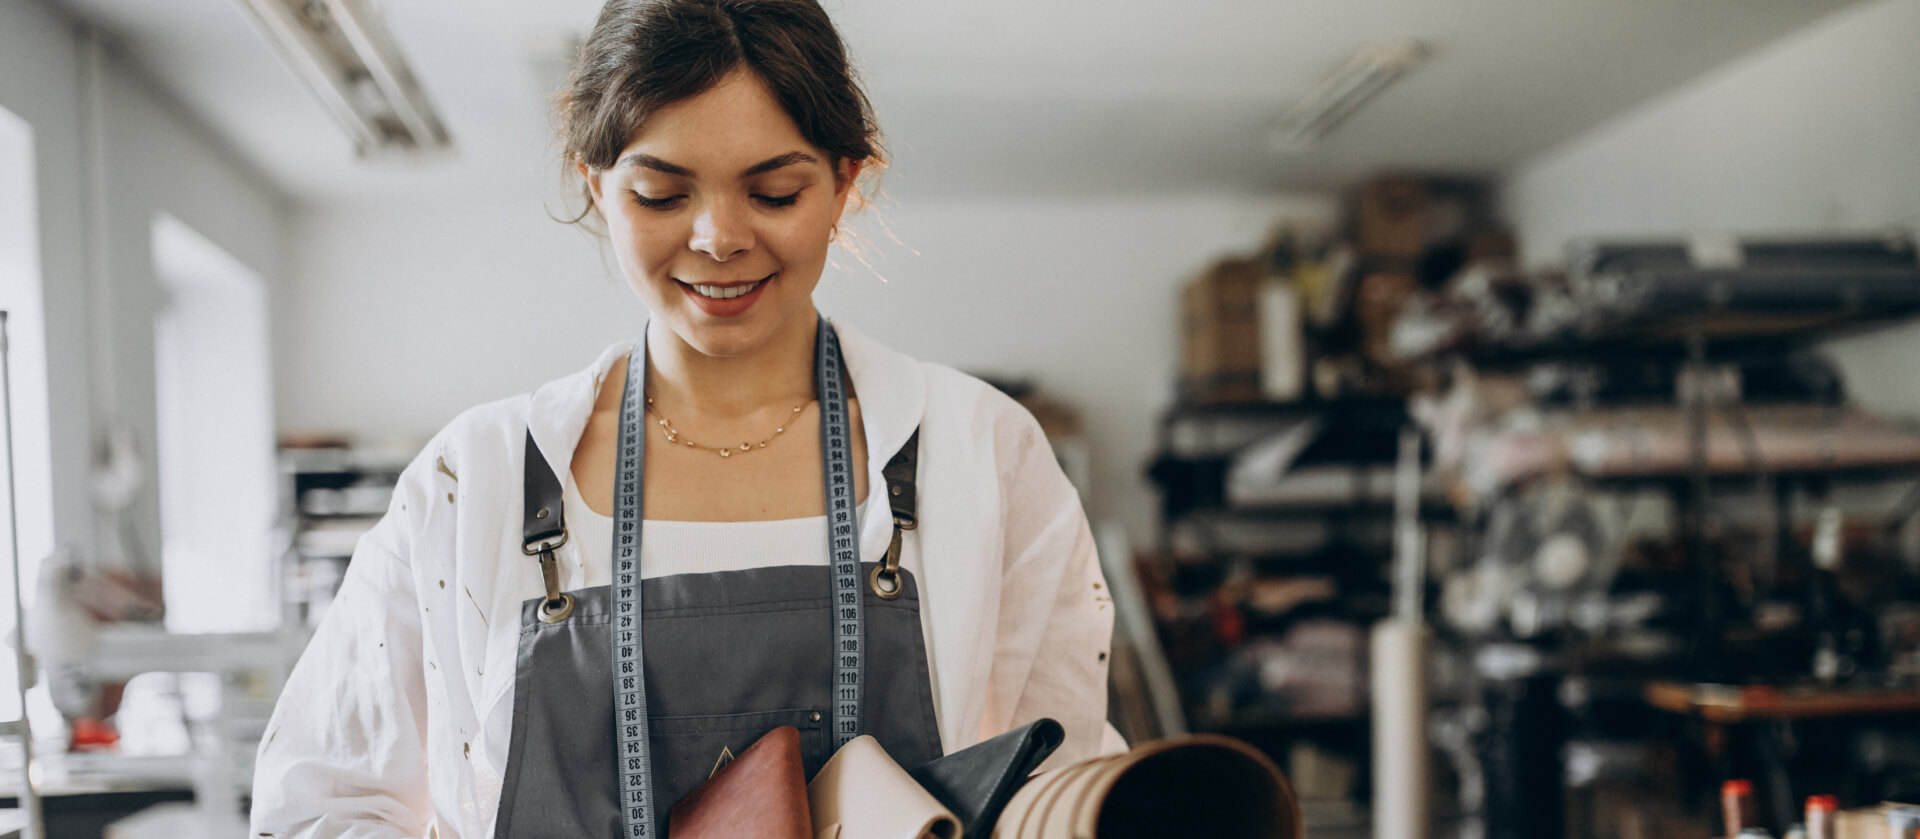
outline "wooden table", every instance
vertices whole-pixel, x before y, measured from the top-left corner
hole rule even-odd
[[[1651,706],[1672,713],[1694,717],[1706,724],[1704,747],[1710,758],[1723,764],[1730,730],[1750,739],[1760,757],[1761,778],[1769,789],[1764,799],[1772,805],[1774,820],[1783,826],[1796,820],[1795,802],[1777,727],[1793,721],[1858,716],[1920,715],[1920,689],[1848,688],[1745,686],[1667,682],[1653,682],[1644,689],[1644,698]],[[1722,777],[1734,777],[1730,767],[1721,765]]]
[[[1880,715],[1920,713],[1920,689],[1780,688],[1765,686],[1742,686],[1656,682],[1645,688],[1645,697],[1650,705],[1673,713],[1694,715],[1710,723],[1721,724],[1863,715]]]

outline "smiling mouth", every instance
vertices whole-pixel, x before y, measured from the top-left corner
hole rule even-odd
[[[701,285],[681,282],[686,286],[702,296],[710,299],[725,300],[743,296],[757,290],[775,275],[771,274],[754,282],[742,284],[722,285]]]

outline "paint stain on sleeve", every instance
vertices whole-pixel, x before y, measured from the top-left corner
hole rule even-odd
[[[470,588],[463,586],[463,589],[479,614],[484,626],[490,629],[490,622],[487,615],[474,596],[471,592]]]

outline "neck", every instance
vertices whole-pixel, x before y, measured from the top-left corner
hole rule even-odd
[[[739,417],[776,406],[784,410],[814,396],[814,346],[818,329],[817,315],[810,312],[778,331],[768,343],[749,355],[724,357],[706,355],[671,330],[656,324],[647,330],[648,354],[647,391],[658,403],[686,416]]]

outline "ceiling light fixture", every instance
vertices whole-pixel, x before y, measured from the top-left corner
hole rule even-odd
[[[382,21],[365,0],[239,0],[282,58],[348,134],[359,157],[426,153],[451,149],[449,136]]]
[[[1275,152],[1301,152],[1310,149],[1349,118],[1363,105],[1428,57],[1430,51],[1422,42],[1409,39],[1364,46],[1352,53],[1299,100],[1284,110],[1274,123],[1269,138],[1269,145]]]

